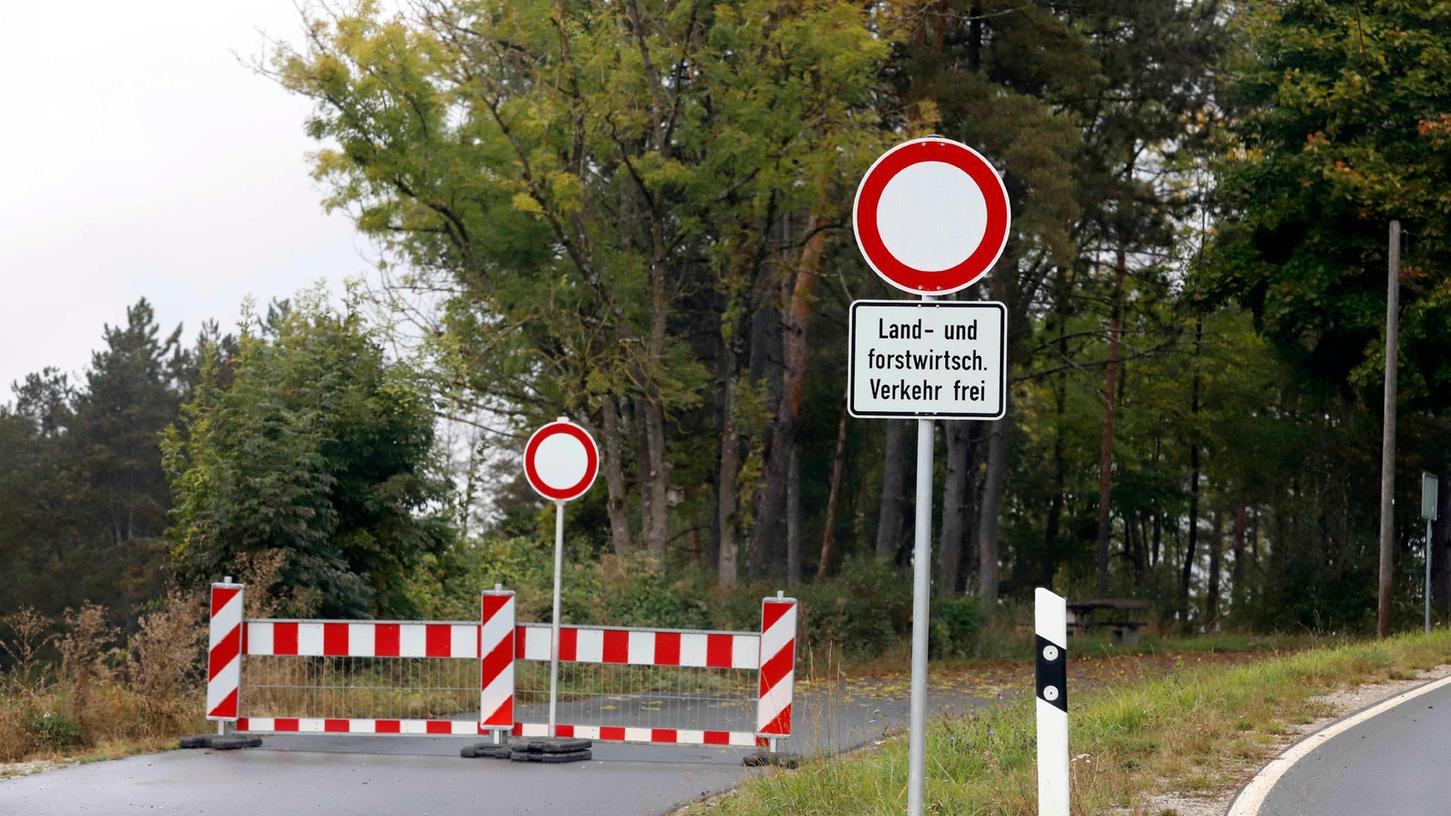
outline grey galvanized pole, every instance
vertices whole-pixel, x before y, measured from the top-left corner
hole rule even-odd
[[[1421,514],[1426,524],[1425,546],[1424,550],[1425,564],[1424,605],[1424,632],[1429,635],[1431,628],[1433,533],[1433,523],[1438,517],[1439,478],[1434,474],[1422,472],[1422,491]]]
[[[1389,256],[1387,294],[1381,478],[1379,552],[1378,635],[1383,638],[1390,636],[1394,532],[1395,445],[1397,396],[1398,280],[1400,268],[1401,226],[1399,221],[1391,221],[1389,231]]]
[[[556,501],[556,529],[554,559],[554,574],[553,601],[551,629],[551,658],[548,719],[548,737],[556,737],[556,715],[557,685],[560,639],[560,610],[565,501]]]
[[[927,673],[928,659],[928,621],[930,606],[931,527],[933,492],[933,420],[918,419],[915,525],[913,568],[914,580],[909,732],[908,816],[923,816],[925,804],[925,766]]]
[[[1426,523],[1425,552],[1424,612],[1424,632],[1428,635],[1431,631],[1431,588],[1432,572],[1431,568],[1432,552],[1432,520],[1427,518]]]

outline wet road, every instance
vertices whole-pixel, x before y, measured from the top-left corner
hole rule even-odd
[[[1399,704],[1334,736],[1293,764],[1271,789],[1259,812],[1262,816],[1444,816],[1451,813],[1451,684]]]
[[[0,782],[0,814],[7,816],[72,816],[76,814],[206,814],[210,816],[259,816],[266,814],[457,816],[464,813],[617,816],[664,813],[681,804],[731,788],[753,770],[740,765],[749,749],[596,743],[591,761],[563,766],[458,757],[458,749],[471,741],[461,738],[342,735],[291,735],[265,738],[264,748],[225,752],[205,750],[173,751],[74,767]],[[902,727],[908,718],[906,700],[849,693],[840,687],[797,694],[795,736],[781,748],[808,755],[843,750],[881,737],[885,731]],[[931,696],[932,709],[941,711],[985,704],[989,701],[968,694],[936,691]]]

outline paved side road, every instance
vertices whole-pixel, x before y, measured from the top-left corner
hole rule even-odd
[[[1451,813],[1451,684],[1412,699],[1336,735],[1291,766],[1270,791],[1260,811],[1260,816],[1446,816]]]
[[[0,816],[74,816],[78,814],[204,814],[208,816],[304,816],[459,816],[466,813],[625,816],[667,812],[677,805],[733,787],[752,771],[740,765],[745,749],[596,743],[593,761],[560,766],[458,757],[462,739],[333,735],[268,737],[264,748],[232,752],[175,751],[91,764],[0,782]],[[880,737],[885,730],[902,727],[908,718],[906,700],[848,696],[842,689],[797,695],[795,734],[783,749],[808,754],[839,751]],[[936,711],[984,704],[988,701],[966,694],[933,692],[930,703]]]

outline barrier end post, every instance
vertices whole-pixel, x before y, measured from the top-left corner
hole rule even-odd
[[[797,599],[784,597],[784,592],[778,591],[775,596],[763,598],[759,658],[759,690],[757,720],[757,738],[764,738],[771,753],[776,753],[778,741],[791,736],[791,713],[794,690],[795,643],[797,624]]]
[[[231,576],[226,576],[223,581],[211,584],[209,597],[208,678],[206,689],[206,718],[218,723],[218,733],[224,736],[229,725],[236,722],[239,716],[239,700],[244,634],[244,585],[232,582]]]
[[[490,731],[496,744],[502,741],[502,734],[512,730],[515,724],[514,709],[515,684],[514,671],[516,627],[515,593],[496,583],[495,588],[481,593],[479,638],[480,686],[479,732]]]

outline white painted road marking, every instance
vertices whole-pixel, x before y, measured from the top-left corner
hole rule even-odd
[[[1411,700],[1451,684],[1451,676],[1424,684],[1336,722],[1302,739],[1267,764],[1245,787],[1236,798],[1225,816],[1257,816],[1273,787],[1294,765],[1330,739],[1362,723]]]

